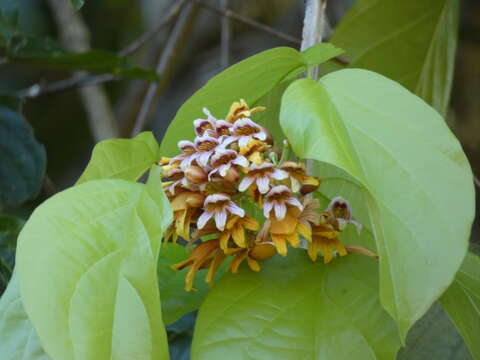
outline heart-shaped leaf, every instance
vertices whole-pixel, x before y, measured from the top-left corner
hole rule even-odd
[[[135,358],[145,360],[168,359],[168,346],[162,318],[156,272],[156,268],[162,235],[172,218],[170,207],[161,187],[159,169],[153,168],[147,185],[119,180],[97,180],[76,186],[53,196],[35,210],[19,236],[16,269],[20,285],[20,290],[25,308],[47,353],[55,360],[91,359],[102,360]]]
[[[320,262],[312,263],[304,250],[290,250],[287,258],[277,256],[262,263],[262,271],[255,273],[244,267],[238,275],[227,274],[213,288],[202,305],[197,320],[192,347],[192,360],[221,360],[227,353],[229,359],[282,359],[351,360],[353,353],[356,360],[393,360],[400,345],[400,340],[395,323],[381,306],[378,295],[378,273],[376,261],[359,255],[350,255],[326,265]]]
[[[380,257],[380,296],[383,305],[397,322],[403,339],[412,324],[421,317],[452,281],[466,253],[470,229],[474,214],[474,193],[471,169],[460,145],[437,112],[417,97],[396,83],[377,74],[363,70],[342,70],[323,77],[318,83],[308,79],[298,80],[287,89],[283,97],[280,120],[283,129],[295,153],[302,158],[311,158],[338,167],[348,174],[347,181],[353,181],[364,194],[365,215],[370,218],[363,223],[374,233]]]
[[[94,148],[92,153],[92,157],[85,170],[79,179],[77,185],[87,181],[101,179],[119,179],[135,181],[151,167],[155,162],[159,160],[158,151],[158,144],[155,138],[151,132],[144,132],[131,139],[110,139],[99,142]]]

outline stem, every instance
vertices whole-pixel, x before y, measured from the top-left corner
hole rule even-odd
[[[325,11],[327,0],[306,0],[306,6],[302,38],[301,49],[303,51],[322,41],[322,37],[326,22],[326,18]],[[318,80],[319,67],[317,66],[307,70],[307,76],[313,80]],[[313,166],[312,160],[308,159],[305,161],[306,167],[307,174],[311,174]]]

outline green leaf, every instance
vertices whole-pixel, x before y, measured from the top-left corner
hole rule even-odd
[[[158,150],[159,146],[154,136],[151,132],[144,132],[131,139],[110,139],[99,142],[94,148],[92,153],[92,157],[84,172],[78,180],[77,185],[87,181],[101,179],[119,179],[135,181],[148,170],[147,169],[159,160]]]
[[[21,232],[18,243],[16,269],[20,285],[20,290],[25,308],[47,353],[55,360],[103,359],[168,359],[168,346],[162,318],[156,271],[162,234],[172,217],[168,201],[163,192],[158,169],[153,168],[147,185],[120,180],[104,180],[90,181],[64,191],[50,198],[36,209]]]
[[[447,313],[461,334],[467,344],[474,359],[480,359],[480,344],[478,340],[480,332],[480,257],[472,253],[468,253],[454,281],[441,298],[441,303]]]
[[[202,109],[206,107],[218,118],[224,118],[227,114],[231,104],[241,98],[245,99],[250,106],[257,104],[262,105],[259,100],[266,95],[287,77],[293,73],[305,71],[307,66],[315,65],[337,55],[341,51],[328,44],[322,44],[309,49],[303,54],[292,48],[284,47],[275,48],[262,52],[235,64],[211,79],[206,84],[184,103],[175,116],[168,129],[161,144],[161,153],[166,156],[172,156],[178,153],[177,142],[183,139],[191,139],[195,136],[192,123],[196,118],[203,117]]]
[[[33,197],[40,191],[46,167],[46,155],[43,146],[37,142],[33,135],[33,131],[29,124],[16,112],[4,106],[0,106],[0,137],[2,140],[0,144],[0,206],[12,205],[20,203]]]
[[[44,351],[33,327],[24,309],[20,295],[18,284],[15,273],[10,282],[6,291],[0,300],[0,354],[2,354],[2,360],[50,360]]]
[[[187,292],[184,288],[186,274],[188,269],[178,271],[171,269],[171,265],[178,263],[186,259],[189,254],[189,248],[175,243],[164,243],[160,253],[157,270],[159,287],[162,301],[162,314],[163,320],[166,325],[172,324],[186,314],[199,308],[205,297],[209,289],[207,284],[203,280],[202,274],[206,271],[200,271],[197,275],[194,284],[194,291]]]
[[[78,9],[80,9],[84,4],[84,0],[71,0],[74,6]]]
[[[448,106],[453,77],[458,28],[459,0],[426,0],[408,1],[386,0],[357,0],[335,30],[330,40],[334,44],[347,50],[346,58],[351,59],[350,67],[373,70],[399,82],[433,106],[441,113],[445,114]],[[329,70],[338,69],[334,64],[329,64],[324,67]]]
[[[318,43],[314,45],[302,52],[302,54],[308,66],[315,66],[319,64],[323,63],[346,52],[342,49],[335,47],[332,43],[327,43],[321,42],[323,43]]]
[[[200,310],[196,325],[192,347],[192,360],[207,360],[225,359],[225,353],[230,360],[242,359],[282,359],[351,360],[353,353],[356,360],[394,359],[400,343],[395,323],[381,306],[378,296],[377,261],[359,255],[350,255],[326,265],[320,262],[312,263],[304,250],[291,249],[287,258],[277,256],[262,263],[262,271],[255,273],[243,267],[238,275],[230,274],[224,276],[208,295]]]
[[[100,74],[107,73],[120,76],[127,78],[138,78],[156,82],[159,78],[156,72],[151,69],[145,69],[134,65],[127,58],[118,56],[111,52],[103,50],[92,50],[82,53],[70,53],[59,49],[49,41],[32,37],[25,37],[23,43],[10,56],[11,62],[23,64],[35,65],[48,67],[56,69],[75,70],[83,70]]]
[[[406,346],[400,350],[398,355],[397,360],[423,360],[427,359],[444,360],[471,360],[466,346],[463,340],[439,304],[435,303],[423,317],[415,324],[407,335]]]
[[[370,71],[348,69],[329,74],[317,83],[309,79],[298,80],[287,89],[283,97],[280,120],[283,129],[295,153],[302,158],[311,158],[338,167],[350,175],[344,179],[353,182],[364,194],[364,212],[367,218],[361,220],[374,234],[380,258],[380,295],[382,304],[397,322],[403,339],[412,324],[421,317],[452,281],[467,251],[470,229],[474,214],[474,190],[470,167],[460,145],[437,112],[396,83]]]

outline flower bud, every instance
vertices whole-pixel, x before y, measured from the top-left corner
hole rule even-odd
[[[201,167],[192,165],[192,166],[187,167],[185,171],[185,175],[188,181],[193,184],[199,184],[207,182],[208,178],[207,179],[207,174]]]
[[[267,243],[259,243],[254,246],[249,252],[249,256],[255,260],[260,261],[273,257],[277,252],[275,246],[271,243],[269,242],[265,242]]]
[[[239,174],[237,170],[235,168],[231,167],[227,172],[224,178],[225,181],[230,182],[237,182],[239,178]]]

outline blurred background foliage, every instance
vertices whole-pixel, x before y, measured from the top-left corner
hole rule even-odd
[[[87,164],[94,144],[107,137],[129,137],[140,116],[144,115],[146,129],[153,130],[159,142],[179,107],[209,79],[230,64],[267,49],[278,46],[299,47],[303,22],[304,5],[302,0],[207,0],[203,1],[169,0],[121,0],[87,1],[78,13],[67,0],[0,0],[0,105],[16,108],[21,105],[21,112],[32,128],[39,144],[25,144],[25,148],[44,145],[46,155],[46,166],[40,156],[37,166],[31,164],[31,172],[47,170],[42,184],[35,199],[20,204],[3,202],[0,207],[0,252],[5,260],[0,267],[0,295],[13,266],[13,250],[22,219],[26,219],[34,208],[51,194],[73,185]],[[480,171],[480,2],[476,0],[462,0],[461,4],[459,30],[451,99],[446,118],[449,125],[462,144],[477,177]],[[415,328],[415,334],[409,337],[408,347],[400,355],[402,359],[427,358],[414,349],[425,349],[424,342],[439,350],[438,340],[448,334],[449,341],[440,346],[444,359],[469,359],[463,343],[439,307],[434,307]],[[169,328],[173,359],[187,359],[194,315],[190,315]],[[330,0],[327,9],[328,21],[327,38],[355,0]],[[225,5],[230,10],[228,53],[221,47],[223,11]],[[150,110],[145,112],[144,102],[155,75],[155,68],[161,72]],[[138,37],[162,24],[142,48],[132,52],[128,48]],[[106,74],[92,79],[99,84],[88,87],[79,87],[78,77],[89,76],[72,70]],[[0,150],[5,153],[13,130],[0,128]],[[473,242],[480,242],[478,215],[472,236]],[[18,93],[26,99],[18,105]],[[87,53],[80,57],[73,56],[76,52]],[[270,33],[262,29],[262,25],[270,27]],[[432,332],[432,321],[436,330]]]

